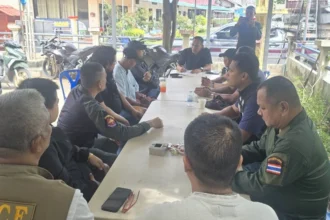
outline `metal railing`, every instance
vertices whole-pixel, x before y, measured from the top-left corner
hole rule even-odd
[[[297,54],[296,58],[301,57],[305,59],[305,63],[306,62],[311,65],[314,66],[317,64],[320,52],[319,50],[314,47],[313,48],[314,44],[299,43],[295,43],[296,47],[296,48],[294,52],[296,56]]]

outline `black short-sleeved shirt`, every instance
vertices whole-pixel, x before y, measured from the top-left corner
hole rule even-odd
[[[99,103],[104,102],[107,107],[108,107],[118,114],[122,111],[123,107],[120,95],[115,81],[112,74],[114,74],[111,72],[107,72],[107,78],[106,89],[102,92],[97,95],[95,99],[99,102]]]
[[[204,48],[197,54],[193,54],[192,49],[193,48],[188,48],[184,50],[183,50],[180,57],[178,63],[180,64],[179,65],[183,66],[188,70],[200,69],[201,68],[208,64],[212,64],[212,60],[210,51],[208,48]]]

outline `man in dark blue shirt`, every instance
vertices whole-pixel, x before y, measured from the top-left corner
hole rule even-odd
[[[190,48],[185,49],[182,51],[179,59],[178,64],[177,70],[180,72],[184,72],[190,69],[192,73],[198,73],[207,71],[211,71],[212,59],[209,49],[203,47],[203,38],[196,36],[193,40],[192,47]]]
[[[261,39],[262,35],[261,31],[262,27],[260,23],[255,21],[254,18],[256,13],[255,11],[255,7],[251,6],[250,6],[246,8],[246,17],[240,17],[240,18],[236,25],[230,30],[230,34],[232,37],[238,34],[238,38],[237,49],[243,46],[247,46],[252,47],[255,51],[256,45],[256,41]]]
[[[248,143],[252,141],[260,138],[265,128],[265,124],[261,117],[258,113],[259,106],[257,104],[257,89],[260,82],[258,75],[259,63],[258,59],[255,55],[244,53],[238,53],[233,59],[226,76],[227,78],[228,86],[236,88],[239,92],[239,99],[234,105],[230,106],[215,114],[224,115],[234,119],[239,119],[239,127],[242,133],[244,143]]]

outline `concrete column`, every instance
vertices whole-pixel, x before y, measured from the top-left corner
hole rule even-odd
[[[327,67],[329,65],[329,61],[328,54],[330,50],[330,40],[316,40],[315,43],[317,46],[320,52],[320,55],[317,66],[318,68],[318,76],[322,76],[322,78],[329,74],[327,70],[324,68]]]
[[[88,6],[89,24],[89,31],[93,32],[94,31],[100,32],[100,16],[98,0],[88,0]]]
[[[293,35],[289,35],[289,33],[287,37],[288,41],[288,51],[287,55],[288,54],[287,58],[293,57],[294,52],[295,48],[294,39],[295,41],[295,39]]]
[[[91,32],[92,38],[92,42],[93,46],[97,46],[100,45],[100,36],[101,32],[99,31],[95,31],[89,30],[90,34]]]
[[[186,49],[186,48],[190,47],[190,36],[192,35],[192,31],[186,31],[182,30],[181,32],[180,30],[181,36],[182,34],[183,40],[182,49]]]
[[[6,26],[9,27],[7,28],[11,30],[13,35],[13,39],[15,42],[20,43],[20,38],[19,31],[21,28],[21,27],[15,24],[11,23],[10,23]]]
[[[77,35],[79,34],[78,31],[78,16],[72,16],[68,17],[70,20],[71,25],[71,29],[72,35],[75,35],[72,38],[73,42],[75,42],[74,44],[78,49],[79,47],[79,42],[78,44],[79,39]]]

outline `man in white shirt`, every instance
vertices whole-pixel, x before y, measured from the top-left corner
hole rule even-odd
[[[123,94],[131,105],[136,106],[148,107],[150,103],[153,99],[139,92],[139,85],[135,79],[130,69],[132,69],[136,64],[136,60],[138,59],[138,55],[136,51],[132,48],[126,47],[123,52],[123,58],[119,61],[117,63],[114,68],[113,72],[113,76],[116,83],[117,87],[121,94]]]
[[[190,123],[185,132],[184,140],[185,148],[185,155],[183,159],[185,171],[191,183],[192,189],[192,194],[184,200],[172,203],[167,203],[156,206],[138,219],[145,220],[199,220],[203,219],[208,220],[217,220],[221,219],[232,220],[242,219],[247,220],[276,220],[278,219],[273,209],[267,205],[250,201],[233,192],[231,188],[231,183],[237,169],[241,168],[242,160],[241,154],[242,146],[242,138],[240,130],[235,122],[224,116],[219,116],[208,114],[200,116]]]
[[[24,89],[5,94],[0,96],[0,193],[0,219],[12,219],[55,220],[63,219],[72,220],[93,220],[94,218],[88,207],[87,203],[80,191],[67,186],[64,182],[57,180],[53,180],[53,176],[45,169],[38,167],[39,160],[49,145],[52,131],[50,124],[50,115],[44,104],[45,100],[40,93],[33,89]]]

